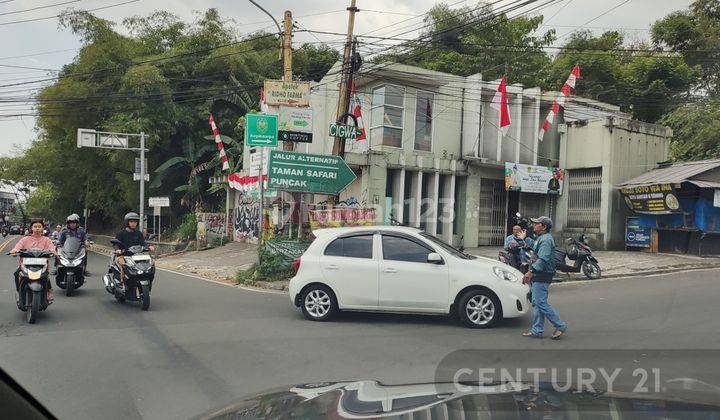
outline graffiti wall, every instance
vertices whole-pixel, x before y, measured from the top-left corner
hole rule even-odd
[[[250,194],[242,191],[236,194],[236,200],[234,212],[233,240],[243,242],[247,241],[254,242],[258,240],[259,212],[259,201]]]
[[[226,238],[226,230],[225,215],[221,213],[197,213],[196,217],[198,224],[196,239],[198,242],[198,246],[202,247],[218,238]]]
[[[347,207],[337,208],[330,210],[317,210],[309,212],[310,224],[312,229],[332,227],[357,226],[370,226],[376,224],[376,218],[375,209],[371,208],[362,208],[349,206]]]

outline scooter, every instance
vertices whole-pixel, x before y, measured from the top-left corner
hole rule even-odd
[[[114,254],[109,265],[109,272],[103,276],[103,284],[107,292],[113,295],[118,302],[122,303],[127,300],[140,302],[142,310],[148,310],[150,305],[150,294],[155,273],[155,262],[148,253],[150,248],[140,245],[136,245],[131,247],[123,252],[124,262],[122,266],[125,276],[125,286],[120,280],[120,264]],[[113,239],[111,242],[118,250],[121,245],[120,241]]]
[[[18,278],[18,291],[16,297],[18,309],[27,313],[27,322],[31,324],[35,324],[39,312],[46,310],[49,305],[47,298],[47,290],[49,286],[47,259],[53,257],[52,251],[40,249],[22,249],[14,254],[7,254],[22,258]]]
[[[556,248],[554,257],[556,264],[556,270],[560,272],[569,273],[577,273],[581,272],[589,279],[593,280],[601,277],[601,269],[596,258],[592,254],[592,249],[587,245],[585,235],[582,234],[576,238],[570,238],[565,242],[568,244],[565,252]],[[566,263],[566,258],[574,262],[572,265]]]
[[[62,247],[58,249],[58,257],[59,263],[57,267],[56,282],[59,288],[64,289],[67,296],[72,296],[74,290],[82,286],[84,281],[86,251],[81,241],[75,237],[68,237]]]

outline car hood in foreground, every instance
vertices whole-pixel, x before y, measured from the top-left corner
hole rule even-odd
[[[243,399],[228,406],[202,414],[198,419],[283,419],[288,418],[317,419],[407,418],[447,419],[452,418],[581,418],[585,414],[601,418],[716,418],[720,413],[720,405],[703,393],[686,392],[682,395],[637,394],[618,392],[578,392],[571,390],[560,392],[540,382],[539,386],[529,383],[498,383],[487,385],[436,383],[397,385],[385,385],[375,381],[356,381],[352,382],[325,382],[299,385],[277,389]]]

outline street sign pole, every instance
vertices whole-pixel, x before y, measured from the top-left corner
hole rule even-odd
[[[139,209],[140,215],[139,228],[141,233],[143,231],[144,223],[144,211],[145,189],[145,175],[146,171],[145,164],[145,135],[143,131],[140,134],[140,199],[140,205]]]
[[[258,176],[259,184],[258,183],[259,199],[259,213],[258,236],[258,241],[259,245],[262,245],[263,221],[264,221],[263,214],[264,199],[263,186],[263,179],[264,157],[264,149],[262,146],[258,146],[260,154],[260,164]]]

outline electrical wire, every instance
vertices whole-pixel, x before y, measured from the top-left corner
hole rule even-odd
[[[4,26],[30,22],[54,19],[63,15],[61,14],[46,17],[36,18],[6,22],[0,22],[0,26]],[[141,0],[129,0],[127,1],[113,4],[105,6],[88,9],[84,9],[83,11],[88,12],[103,10],[133,3],[139,2]]]
[[[39,6],[27,9],[17,11],[13,11],[0,13],[0,16],[23,13],[42,9],[56,7],[81,1],[82,0],[71,0],[63,2],[51,4],[42,6]]]

